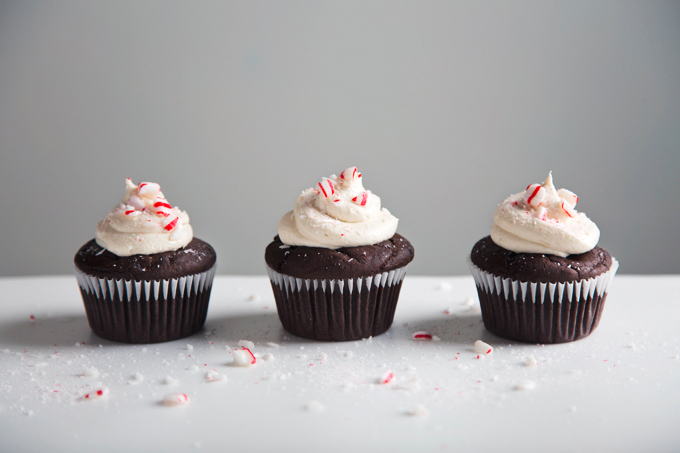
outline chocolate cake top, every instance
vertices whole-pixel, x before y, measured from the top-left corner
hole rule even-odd
[[[121,257],[99,246],[94,239],[91,240],[81,247],[75,256],[74,261],[77,268],[87,274],[102,278],[107,278],[133,280],[158,280],[174,278],[200,273],[208,270],[216,263],[216,253],[210,245],[200,239],[194,238],[185,246],[177,250],[147,255],[139,254]]]
[[[280,273],[298,278],[313,279],[339,279],[365,277],[393,270],[404,266],[411,262],[414,256],[414,249],[410,242],[399,234],[395,234],[390,239],[371,245],[331,249],[318,247],[296,246],[284,245],[277,235],[267,247],[265,253],[265,261],[270,268]]]
[[[525,282],[571,282],[598,276],[611,268],[612,262],[612,257],[607,251],[598,246],[584,253],[560,257],[555,255],[535,253],[517,253],[498,246],[488,235],[476,243],[472,250],[471,257],[472,262],[481,269],[495,275]]]

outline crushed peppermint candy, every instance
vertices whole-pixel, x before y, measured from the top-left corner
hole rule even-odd
[[[181,393],[174,393],[166,395],[163,399],[163,404],[170,406],[176,406],[188,404],[190,400],[187,394]]]
[[[210,369],[206,374],[206,381],[211,382],[225,382],[228,378],[224,375],[219,373],[214,369]]]
[[[520,391],[528,391],[533,390],[536,386],[536,382],[532,381],[525,381],[520,383],[515,386],[515,390]]]
[[[243,348],[253,349],[255,345],[254,346],[254,342],[247,340],[240,340],[237,342],[237,346]]]
[[[83,377],[98,377],[100,373],[98,369],[94,367],[85,367],[83,370],[83,374],[82,372]]]
[[[480,354],[488,355],[492,353],[494,348],[490,345],[480,340],[478,340],[474,342],[473,347],[475,351],[476,352]]]
[[[384,385],[392,383],[396,380],[395,374],[391,371],[387,371],[379,380],[379,384],[380,384]]]
[[[89,400],[98,399],[104,397],[109,394],[109,390],[107,387],[103,387],[101,388],[89,393],[87,393],[81,397],[85,400]]]
[[[271,348],[280,348],[280,345],[276,343],[272,342],[267,342],[266,345]]]
[[[440,341],[440,338],[425,331],[419,331],[412,334],[412,339],[419,341]]]
[[[527,187],[524,200],[526,203],[533,207],[537,207],[545,200],[547,192],[543,186],[539,184],[532,184]]]
[[[317,401],[311,401],[306,404],[306,410],[310,412],[314,412],[318,413],[323,412],[325,411],[325,407],[320,403]]]
[[[409,415],[421,417],[429,415],[429,412],[425,406],[421,404],[415,404],[409,414]]]
[[[238,366],[247,367],[251,366],[256,364],[256,359],[254,355],[249,348],[243,347],[239,350],[235,349],[232,354],[234,364]]]
[[[535,367],[539,364],[533,355],[528,355],[525,361],[525,365],[528,367]]]
[[[172,377],[168,375],[163,380],[163,384],[170,386],[179,384],[179,380]]]

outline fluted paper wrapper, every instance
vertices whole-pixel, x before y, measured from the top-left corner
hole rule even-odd
[[[593,278],[563,283],[542,283],[522,282],[508,278],[504,278],[482,270],[474,264],[468,255],[467,261],[476,284],[480,302],[483,320],[486,328],[494,334],[507,339],[539,344],[571,342],[586,337],[598,326],[610,286],[620,263],[612,257],[612,266],[608,271]]]
[[[400,290],[406,270],[406,266],[387,272],[366,277],[349,279],[301,279],[279,273],[267,266],[269,276],[277,305],[278,314],[283,326],[288,332],[304,338],[326,341],[350,341],[379,335],[387,331],[392,324]]]
[[[129,343],[155,343],[175,340],[189,336],[200,330],[205,323],[212,284],[215,273],[215,265],[207,271],[183,277],[163,280],[142,280],[106,279],[86,274],[76,268],[76,274],[90,327],[94,333],[103,338],[113,341]]]

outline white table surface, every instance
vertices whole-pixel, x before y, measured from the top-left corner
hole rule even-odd
[[[680,451],[680,276],[616,276],[599,328],[589,338],[569,344],[543,346],[512,343],[484,331],[472,277],[406,277],[393,327],[386,333],[370,340],[342,343],[313,342],[289,335],[280,326],[267,277],[216,277],[205,330],[184,340],[154,345],[127,345],[104,341],[90,332],[74,276],[30,278],[0,278],[0,451],[274,451],[278,452],[451,451]],[[257,355],[269,352],[275,357],[249,368],[233,367],[230,351],[240,339],[254,341]],[[179,408],[161,405],[164,395],[177,392],[189,394],[190,403]],[[495,346],[492,355],[478,360],[471,344],[479,338]],[[106,399],[82,400],[82,395],[102,385],[111,390]],[[410,334],[423,329],[441,338],[439,342],[416,342]],[[377,380],[390,369],[397,378],[392,385],[379,385]],[[224,382],[205,381],[209,368],[228,377]],[[83,377],[85,367],[96,367],[99,377]],[[530,354],[539,362],[535,368],[524,364]],[[164,384],[166,375],[180,381],[174,386]],[[412,415],[416,406],[427,415]],[[144,376],[141,382],[132,378],[136,372]],[[472,297],[476,305],[466,306],[467,297]],[[267,342],[279,343],[279,348],[267,347]]]

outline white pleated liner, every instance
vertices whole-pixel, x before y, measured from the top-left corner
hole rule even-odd
[[[477,286],[484,289],[484,291],[491,294],[495,293],[501,297],[502,293],[506,299],[511,297],[515,300],[530,300],[534,303],[542,303],[546,301],[561,303],[566,286],[566,295],[569,303],[574,302],[578,303],[581,298],[587,299],[595,294],[602,296],[608,292],[615,274],[619,266],[618,261],[612,257],[612,266],[608,271],[593,278],[565,283],[544,283],[522,282],[508,278],[503,278],[482,270],[472,262],[468,255],[467,262]],[[519,292],[520,298],[515,297]],[[528,294],[532,297],[527,298]]]
[[[147,301],[152,300],[158,300],[161,294],[163,299],[168,299],[168,294],[174,299],[179,292],[179,297],[184,297],[185,292],[189,295],[193,286],[195,295],[211,287],[215,273],[216,265],[207,271],[200,273],[178,278],[159,280],[145,280],[105,279],[86,274],[76,268],[75,273],[80,288],[88,294],[94,294],[98,298],[106,298],[107,293],[110,299],[129,302],[134,300],[141,301],[143,297]],[[153,299],[149,298],[153,292]]]
[[[324,292],[329,285],[331,294],[336,290],[342,294],[345,290],[345,280],[347,281],[347,290],[351,295],[355,289],[360,294],[365,280],[368,288],[372,285],[385,287],[399,284],[404,278],[407,266],[402,267],[391,271],[371,276],[352,279],[301,279],[279,273],[267,266],[266,267],[271,282],[282,288],[284,288],[287,294],[292,291],[300,291],[304,288],[308,290],[312,287],[315,291],[320,285]]]

